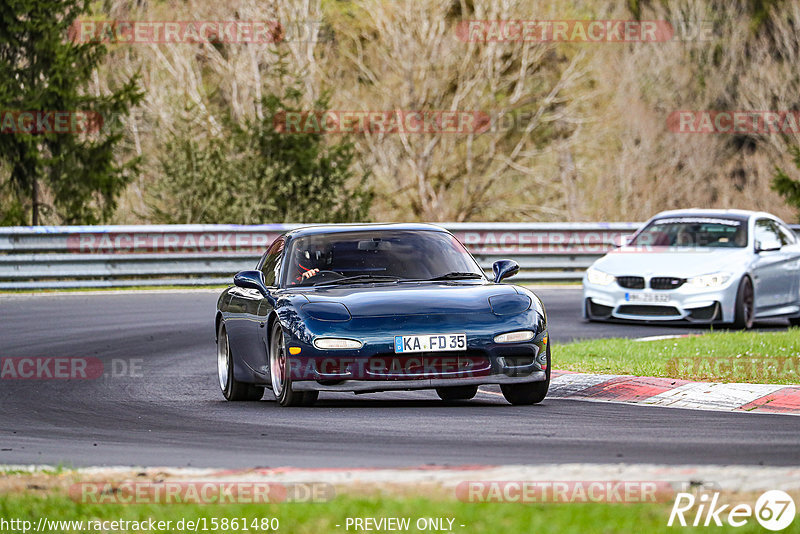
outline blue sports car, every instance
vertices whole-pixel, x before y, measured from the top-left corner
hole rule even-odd
[[[267,250],[253,271],[243,271],[234,276],[234,285],[224,290],[218,301],[216,319],[218,382],[226,400],[259,400],[269,386],[281,406],[312,405],[322,390],[362,393],[398,390],[435,389],[442,400],[467,400],[475,396],[479,385],[498,384],[509,403],[525,405],[541,402],[547,394],[551,371],[546,314],[540,299],[526,288],[500,283],[518,272],[519,266],[510,259],[494,263],[494,279],[490,281],[464,246],[444,228],[421,224],[378,224],[305,227],[283,234]]]

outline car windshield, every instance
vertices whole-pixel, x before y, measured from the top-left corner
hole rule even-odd
[[[444,279],[484,279],[483,272],[461,243],[450,233],[435,231],[381,230],[374,231],[340,232],[303,236],[292,240],[288,255],[289,261],[287,285],[313,285],[381,281]]]
[[[641,231],[628,245],[636,247],[679,247],[683,248],[708,247],[741,248],[747,246],[747,227],[744,220],[708,217],[671,217],[654,220]]]

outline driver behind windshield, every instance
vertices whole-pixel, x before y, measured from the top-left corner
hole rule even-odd
[[[293,284],[301,283],[317,275],[320,271],[321,259],[321,255],[320,251],[301,250],[296,253],[296,264]]]
[[[316,285],[323,283],[347,282],[366,279],[425,280],[445,275],[454,278],[483,278],[482,271],[458,240],[448,233],[434,231],[414,232],[398,231],[365,232],[361,231],[303,236],[293,241],[287,264],[291,265],[288,279],[291,285]]]

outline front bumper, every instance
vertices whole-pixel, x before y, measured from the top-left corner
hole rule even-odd
[[[304,391],[340,391],[361,393],[397,390],[413,390],[430,389],[442,387],[475,386],[494,384],[514,384],[546,381],[546,371],[534,371],[526,376],[511,376],[500,374],[476,377],[460,378],[446,378],[403,380],[388,380],[384,381],[357,379],[349,379],[334,383],[321,383],[314,381],[299,381],[292,384],[293,390]]]
[[[645,289],[629,289],[621,287],[615,282],[606,286],[591,284],[584,278],[583,291],[583,317],[589,319],[615,319],[631,321],[685,321],[699,323],[728,323],[734,321],[738,284],[738,280],[730,280],[721,288],[697,289],[684,285],[676,289],[656,290],[649,288],[649,279]]]
[[[313,340],[292,336],[287,342],[287,349],[294,347],[295,355],[289,357],[289,368],[294,390],[303,391],[339,391],[372,392],[392,390],[414,390],[444,387],[538,382],[547,380],[548,358],[548,336],[546,328],[542,328],[529,316],[521,314],[518,319],[496,318],[497,325],[474,325],[464,326],[454,317],[426,317],[428,322],[437,324],[406,326],[375,324],[377,320],[353,325],[338,325],[319,335],[327,337],[340,336],[364,341],[363,348],[354,350],[321,350],[313,347]],[[395,353],[394,336],[406,333],[419,335],[467,332],[467,344],[464,349],[457,351]],[[525,329],[534,330],[534,338],[526,342],[496,343],[493,337],[500,333]]]

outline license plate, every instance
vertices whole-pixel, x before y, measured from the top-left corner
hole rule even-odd
[[[439,352],[465,350],[467,345],[467,339],[466,334],[432,334],[428,335],[394,336],[395,353]]]
[[[670,301],[670,296],[665,294],[643,293],[625,293],[625,300],[631,302],[665,303]]]

